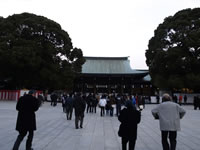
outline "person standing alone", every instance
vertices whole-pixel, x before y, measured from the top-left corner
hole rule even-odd
[[[34,130],[36,130],[36,122],[35,111],[37,111],[39,107],[39,103],[38,99],[34,97],[35,90],[30,90],[29,93],[19,98],[18,103],[17,101],[16,109],[18,110],[18,114],[16,126],[16,130],[20,133],[19,134],[14,144],[13,149],[14,150],[18,150],[19,146],[23,139],[27,134],[28,132],[28,135],[26,143],[26,150],[33,150],[32,146],[32,142],[34,134]]]
[[[159,119],[160,125],[161,134],[163,150],[175,150],[176,148],[176,143],[177,131],[180,131],[180,119],[182,119],[186,112],[180,105],[171,101],[171,98],[169,94],[164,94],[162,99],[162,103],[157,106],[156,108],[152,109],[152,115],[153,115],[155,119]],[[168,142],[168,136],[169,137],[170,145]]]

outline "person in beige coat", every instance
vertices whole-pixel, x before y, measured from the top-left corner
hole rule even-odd
[[[180,119],[182,119],[186,112],[180,105],[171,101],[171,98],[169,94],[164,94],[162,98],[162,100],[163,102],[153,109],[152,110],[152,115],[153,115],[155,119],[159,119],[161,134],[163,150],[175,150],[176,148],[176,143],[177,131],[179,131],[181,130],[180,125]],[[169,137],[170,145],[168,142],[168,136]]]

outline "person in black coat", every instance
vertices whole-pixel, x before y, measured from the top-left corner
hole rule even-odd
[[[91,114],[92,110],[92,99],[93,101],[92,96],[90,93],[86,98],[87,108],[86,112],[88,113],[89,111]]]
[[[80,128],[83,128],[83,126],[84,112],[86,107],[85,96],[83,97],[85,98],[82,98],[80,93],[78,93],[74,100],[74,103],[73,103],[75,110],[75,128],[78,129],[79,127],[79,120],[80,122]]]
[[[67,120],[71,120],[72,119],[73,107],[73,100],[72,95],[74,94],[70,93],[69,95],[70,96],[66,98],[65,106],[66,108],[66,114]]]
[[[96,108],[98,104],[98,101],[94,94],[92,96],[92,113],[96,113]]]
[[[115,100],[116,102],[116,115],[119,116],[121,109],[122,99],[120,94],[118,94]]]
[[[13,150],[18,150],[20,144],[27,133],[29,133],[28,136],[26,143],[26,150],[34,150],[30,147],[32,147],[32,143],[34,132],[35,129],[36,131],[36,120],[35,111],[37,111],[39,107],[39,100],[32,95],[36,92],[34,90],[30,90],[28,94],[21,97],[19,99],[17,103],[16,108],[18,110],[18,114],[16,126],[16,130],[20,133],[19,134],[17,138],[13,147]]]
[[[58,95],[54,92],[53,92],[50,97],[51,97],[51,104],[52,106],[56,106],[57,104]]]
[[[127,143],[129,143],[129,150],[134,150],[135,146],[135,144],[137,137],[137,124],[140,122],[141,118],[141,113],[137,110],[136,109],[133,104],[130,100],[127,100],[126,105],[125,103],[126,108],[125,108],[121,111],[119,117],[118,115],[118,120],[121,122],[120,127],[118,133],[118,134],[122,139],[122,150],[127,150],[126,147],[127,147]]]
[[[194,102],[193,100],[194,109],[195,111],[198,107],[200,111],[200,98],[197,94],[197,96],[194,96]]]

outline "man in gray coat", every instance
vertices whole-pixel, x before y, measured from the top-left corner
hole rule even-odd
[[[153,115],[155,119],[159,119],[162,141],[163,150],[175,150],[176,148],[176,143],[177,131],[180,131],[180,119],[182,119],[186,112],[180,105],[175,103],[171,101],[171,96],[170,98],[169,94],[164,94],[162,100],[163,102],[156,107],[157,108],[152,109],[152,115]],[[168,138],[169,137],[170,145],[169,147]]]

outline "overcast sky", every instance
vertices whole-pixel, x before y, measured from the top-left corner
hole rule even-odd
[[[130,56],[132,69],[147,69],[146,63],[145,52],[147,48],[149,39],[153,36],[154,32],[158,25],[163,22],[164,18],[173,15],[180,10],[190,8],[200,7],[200,0],[1,0],[0,9],[0,16],[7,17],[10,15],[26,12],[32,13],[46,17],[60,24],[63,30],[67,31],[72,40],[73,46],[82,49],[84,56],[100,56],[117,57]]]

